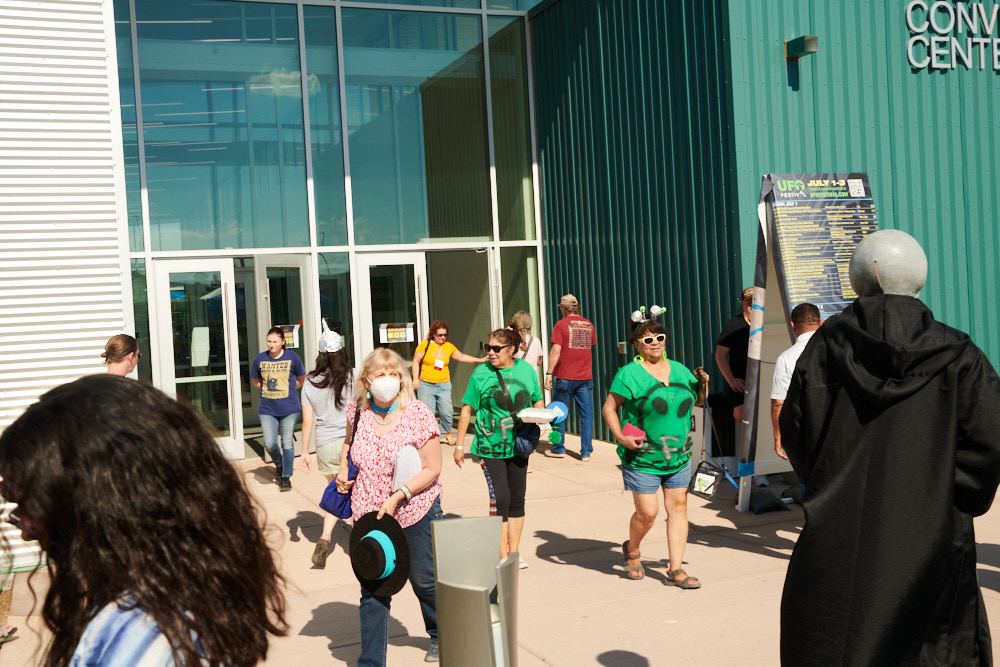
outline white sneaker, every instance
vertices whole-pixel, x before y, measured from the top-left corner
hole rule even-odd
[[[769,487],[769,481],[766,475],[754,475],[752,478],[752,485],[756,487]]]
[[[519,557],[519,569],[524,569],[528,568],[528,563],[522,558],[524,557]]]

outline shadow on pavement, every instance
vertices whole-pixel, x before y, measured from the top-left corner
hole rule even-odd
[[[347,664],[356,663],[360,653],[360,623],[358,606],[341,602],[332,602],[322,604],[314,609],[312,617],[299,632],[301,636],[329,638],[328,647],[332,657]],[[403,624],[390,615],[389,624],[389,644],[393,646],[410,646],[427,650],[431,644],[428,636],[411,637]]]
[[[636,654],[630,651],[620,650],[608,651],[597,656],[598,664],[610,667],[647,667],[651,664],[647,658]]]
[[[1000,545],[983,543],[977,543],[976,548],[977,563],[994,568],[1000,568]],[[989,569],[977,568],[978,579],[981,587],[1000,593],[1000,571],[993,569]]]
[[[571,565],[621,578],[622,572],[614,566],[622,564],[622,557],[619,544],[600,540],[569,538],[561,534],[549,531],[536,531],[535,536],[544,541],[536,550],[537,557],[553,563]]]

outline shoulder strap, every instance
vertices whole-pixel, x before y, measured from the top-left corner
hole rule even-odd
[[[513,404],[506,384],[500,372],[500,368],[494,367],[501,390],[507,402],[512,407],[509,411],[516,424],[517,422],[517,417],[513,410]]]
[[[351,445],[353,442],[356,433],[359,427],[360,415],[360,401],[358,401],[356,405],[356,409],[354,417],[353,426],[351,432],[350,439],[346,441],[346,445]]]

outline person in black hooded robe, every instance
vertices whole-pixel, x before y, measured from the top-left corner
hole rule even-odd
[[[790,561],[781,601],[781,660],[784,665],[991,665],[992,659],[990,632],[977,579],[973,518],[989,510],[1000,479],[1000,380],[987,358],[966,334],[935,321],[931,311],[916,298],[926,279],[927,260],[916,240],[901,231],[884,230],[864,238],[851,258],[851,284],[860,297],[817,331],[798,361],[779,421],[782,444],[804,487],[805,524]]]

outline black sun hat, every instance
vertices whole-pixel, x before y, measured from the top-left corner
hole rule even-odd
[[[410,551],[403,529],[393,517],[387,514],[377,520],[377,510],[363,515],[355,524],[350,536],[349,550],[352,567],[357,578],[363,587],[374,595],[388,597],[401,590],[407,580],[410,567]]]

